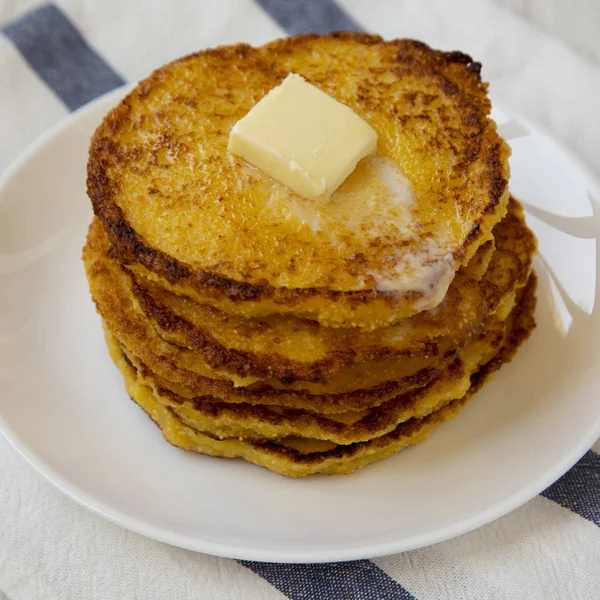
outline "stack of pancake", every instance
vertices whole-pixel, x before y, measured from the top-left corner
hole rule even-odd
[[[129,394],[159,426],[168,442],[181,448],[215,456],[239,457],[282,474],[348,473],[425,439],[438,424],[453,417],[493,371],[509,359],[534,327],[535,277],[530,268],[537,244],[508,188],[508,149],[489,117],[490,105],[478,64],[459,52],[443,53],[411,40],[384,41],[376,36],[353,34],[293,37],[256,48],[240,44],[195,54],[156,70],[107,115],[91,142],[87,189],[95,212],[83,254],[92,296],[103,321],[110,354],[123,375]],[[363,161],[328,201],[304,199],[226,151],[230,128],[292,71],[351,108],[378,132],[378,154]]]

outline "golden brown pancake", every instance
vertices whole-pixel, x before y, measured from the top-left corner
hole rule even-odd
[[[468,340],[482,331],[486,317],[481,299],[485,296],[487,313],[494,313],[503,297],[509,299],[503,319],[511,308],[513,291],[524,284],[530,269],[535,240],[524,224],[518,203],[511,201],[508,215],[497,227],[501,241],[488,263],[490,267],[476,289],[473,280],[460,283],[466,310],[444,311],[445,302],[438,308],[381,331],[363,333],[359,330],[328,329],[296,319],[287,329],[273,328],[262,347],[267,347],[279,333],[283,338],[296,332],[296,345],[309,347],[316,362],[295,364],[288,358],[274,354],[260,355],[260,340],[247,346],[251,352],[244,354],[239,348],[210,347],[194,346],[193,341],[203,336],[222,336],[229,316],[223,314],[197,337],[193,331],[185,341],[158,335],[148,318],[150,314],[130,298],[130,279],[118,263],[108,258],[108,243],[97,221],[92,226],[84,255],[93,296],[109,330],[143,363],[163,377],[187,387],[200,395],[214,395],[226,401],[248,401],[248,397],[263,393],[265,388],[308,391],[311,395],[331,394],[326,403],[339,410],[347,407],[358,409],[367,402],[364,391],[379,385],[378,398],[382,401],[426,383],[438,374]],[[233,334],[244,340],[253,327],[233,317]],[[430,345],[429,353],[410,352],[410,340]],[[242,398],[227,380],[252,388]],[[303,407],[306,401],[293,394],[286,406]],[[329,350],[326,360],[319,360],[318,345]],[[452,327],[465,333],[462,337],[448,335]],[[262,360],[262,371],[253,367],[253,361]],[[288,317],[274,323],[281,325],[291,322]],[[171,323],[176,319],[168,314],[167,318]],[[373,360],[365,362],[371,352]],[[364,360],[356,362],[356,354]],[[190,308],[200,312],[202,307]],[[344,347],[349,350],[342,356]]]
[[[172,409],[185,424],[218,438],[233,437],[244,439],[275,439],[287,436],[299,436],[345,444],[371,439],[387,433],[399,423],[414,417],[421,418],[453,400],[462,397],[470,386],[470,377],[483,365],[490,361],[499,351],[507,335],[514,327],[514,318],[510,316],[507,325],[495,317],[489,320],[484,334],[470,343],[439,377],[426,386],[392,399],[374,408],[330,414],[321,414],[312,410],[287,409],[277,406],[267,406],[244,404],[234,405],[223,403],[207,397],[196,397],[184,391],[182,396],[170,383],[155,375],[124,349],[124,353],[137,372],[138,381],[151,388],[157,400]],[[116,344],[115,340],[108,334],[108,344]],[[523,294],[522,288],[518,293],[520,298]],[[530,289],[535,284],[530,282]]]
[[[413,40],[385,41],[371,34],[298,35],[256,48],[243,44],[199,52],[164,66],[143,81],[102,121],[91,142],[87,184],[95,215],[83,253],[90,290],[105,328],[110,354],[124,376],[129,394],[160,427],[167,441],[182,448],[216,456],[239,457],[283,474],[347,473],[424,439],[437,425],[454,416],[492,372],[510,359],[534,327],[536,276],[530,272],[537,242],[525,223],[521,205],[508,194],[508,146],[497,134],[479,64],[460,52],[439,52]],[[231,127],[292,71],[349,107],[378,132],[378,146],[328,199],[304,199],[226,150]]]
[[[493,314],[506,291],[523,286],[531,268],[531,261],[536,245],[533,235],[526,225],[519,204],[514,199],[509,202],[508,214],[492,231],[499,241],[496,247],[494,238],[480,248],[472,261],[457,275],[443,301],[435,310],[425,311],[394,325],[368,332],[355,328],[334,328],[319,326],[318,322],[299,319],[290,315],[250,319],[228,314],[165,290],[143,278],[131,277],[130,290],[142,312],[151,321],[160,337],[169,343],[196,351],[212,369],[226,371],[235,375],[282,379],[288,382],[295,381],[325,382],[329,377],[359,362],[392,357],[438,357],[449,347],[459,349],[471,338],[482,331],[487,315]]]
[[[122,268],[114,261],[106,260],[94,238],[90,237],[84,251],[84,259],[93,299],[109,330],[120,342],[152,370],[164,378],[182,385],[198,395],[211,395],[227,401],[267,403],[270,397],[273,404],[304,408],[318,405],[320,409],[340,412],[349,408],[358,409],[378,398],[382,401],[427,382],[441,371],[456,351],[452,350],[443,356],[431,358],[394,358],[357,364],[333,377],[325,384],[306,382],[283,382],[276,380],[234,379],[230,374],[210,369],[194,351],[169,344],[159,337],[151,324],[135,306],[127,292]]]
[[[131,354],[150,371],[181,388],[174,390],[184,396],[211,396],[227,402],[262,404],[314,410],[323,413],[335,413],[372,407],[432,381],[455,356],[457,349],[450,349],[440,357],[426,359],[418,358],[408,359],[404,357],[359,363],[332,378],[325,384],[298,382],[291,383],[272,380],[259,381],[244,387],[237,387],[221,373],[212,370],[192,351],[174,346],[161,339],[144,316],[134,309],[134,304],[124,291],[123,282],[126,276],[118,264],[105,258],[92,236],[85,250],[84,255],[93,296],[108,328]],[[518,281],[516,275],[509,280],[515,285]],[[512,268],[515,274],[528,270]],[[506,252],[506,258],[514,255]]]
[[[491,230],[506,212],[509,150],[490,118],[486,84],[480,79],[480,65],[462,53],[437,51],[412,40],[383,41],[380,37],[363,34],[301,35],[276,41],[257,49],[243,44],[201,52],[166,65],[141,82],[106,118],[93,137],[88,168],[88,193],[112,243],[114,256],[130,269],[168,289],[228,313],[248,317],[287,314],[313,319],[326,326],[352,326],[371,331],[441,303],[456,271],[474,256],[478,247],[491,239]],[[230,127],[292,71],[351,108],[378,132],[378,154],[362,162],[326,204],[304,199],[226,151]],[[410,197],[398,196],[398,184],[412,191]]]
[[[125,349],[120,349],[134,368],[139,381],[152,389],[155,398],[162,404],[171,408],[185,424],[218,438],[234,437],[251,440],[278,439],[289,436],[297,436],[346,444],[368,440],[389,432],[402,422],[414,417],[421,418],[440,408],[451,401],[464,396],[470,386],[470,377],[497,353],[504,337],[505,323],[492,319],[485,334],[469,344],[465,350],[444,369],[439,376],[427,385],[391,399],[373,408],[341,413],[323,414],[310,410],[291,409],[274,406],[255,404],[229,404],[205,397],[189,397],[191,394],[180,395],[170,383],[152,373]],[[118,343],[108,334],[109,345]]]
[[[508,321],[509,327],[503,338],[502,348],[496,356],[471,376],[471,387],[463,397],[450,402],[423,418],[413,418],[401,423],[391,431],[379,437],[363,442],[341,445],[294,437],[289,437],[274,441],[256,441],[233,438],[219,439],[186,425],[177,415],[174,410],[160,403],[154,396],[152,390],[137,379],[135,369],[126,359],[117,344],[110,344],[111,356],[124,375],[128,392],[159,426],[168,442],[183,449],[211,455],[232,458],[238,457],[285,475],[296,477],[319,473],[349,473],[370,463],[392,455],[408,445],[423,441],[437,425],[455,416],[462,406],[483,385],[491,373],[513,357],[519,345],[527,338],[534,327],[535,292],[536,278],[533,274]]]

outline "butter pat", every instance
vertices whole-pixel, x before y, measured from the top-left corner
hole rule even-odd
[[[252,108],[249,113],[235,124],[230,133],[228,148],[229,152],[241,156],[249,163],[305,198],[326,197],[333,193],[355,168],[359,161],[376,150],[377,134],[367,123],[349,108],[295,74],[290,74],[279,86],[273,89]]]

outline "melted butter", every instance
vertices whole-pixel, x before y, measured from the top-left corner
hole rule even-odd
[[[409,181],[391,160],[376,156],[364,161],[332,196],[328,203],[323,208],[328,218],[327,231],[335,232],[335,223],[343,222],[349,230],[364,238],[374,238],[384,235],[403,236],[412,235],[413,218],[411,212],[414,202],[412,187]]]
[[[376,290],[393,295],[402,295],[409,292],[417,292],[420,296],[415,305],[416,310],[427,310],[438,306],[444,298],[455,275],[453,254],[449,253],[440,258],[436,258],[435,248],[430,248],[428,252],[406,255],[395,264],[393,276],[388,275],[381,277],[375,272],[371,272],[376,282]]]
[[[418,294],[417,309],[424,310],[437,306],[443,299],[455,274],[453,256],[444,249],[446,240],[427,241],[421,238],[419,220],[415,213],[417,208],[411,183],[394,162],[384,157],[375,155],[360,162],[355,170],[331,196],[305,199],[274,182],[265,207],[269,219],[284,221],[299,231],[313,244],[328,244],[337,249],[340,256],[349,255],[345,247],[362,248],[367,252],[371,241],[389,238],[397,249],[397,254],[391,254],[382,261],[381,269],[369,269],[357,284],[355,289],[373,288],[385,294],[401,296],[409,292]],[[415,252],[403,252],[398,240],[410,241],[419,250]],[[250,176],[252,167],[247,167]]]
[[[412,219],[410,210],[414,202],[411,183],[391,160],[379,156],[375,156],[363,160],[341,186],[330,196],[322,196],[311,200],[300,197],[282,186],[274,185],[267,203],[267,209],[271,212],[273,217],[293,222],[299,227],[306,227],[316,234],[320,234],[328,238],[330,242],[341,243],[346,238],[372,238],[384,235],[406,235],[411,233],[410,223]]]

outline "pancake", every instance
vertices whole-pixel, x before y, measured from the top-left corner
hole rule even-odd
[[[223,311],[245,317],[289,314],[318,321],[322,325],[373,330],[439,305],[459,268],[467,264],[506,212],[509,149],[489,117],[490,104],[477,62],[458,52],[440,52],[412,40],[383,41],[380,37],[363,34],[332,34],[328,36],[305,35],[279,40],[257,49],[243,44],[201,52],[168,64],[143,81],[103,120],[91,143],[87,183],[94,210],[110,238],[115,258],[138,274],[168,290]],[[299,74],[362,116],[378,133],[378,154],[363,161],[326,204],[304,199],[227,152],[228,135],[234,123],[292,71]]]
[[[224,370],[239,375],[248,374],[258,377],[301,381],[324,382],[330,376],[359,362],[393,356],[420,357],[438,356],[445,346],[460,346],[463,340],[477,333],[485,316],[486,302],[484,292],[475,282],[463,277],[457,277],[437,312],[427,311],[392,326],[368,332],[355,328],[333,328],[321,326],[315,321],[299,319],[295,317],[272,315],[268,317],[249,319],[225,313],[206,305],[202,305],[163,289],[141,278],[132,278],[130,290],[142,312],[151,322],[162,339],[179,347],[192,349],[199,353],[211,368]]]
[[[169,343],[196,351],[212,369],[225,370],[232,374],[300,381],[324,382],[332,375],[359,362],[390,357],[425,357],[440,356],[448,347],[461,348],[467,340],[481,333],[487,315],[493,314],[506,291],[523,285],[530,271],[532,255],[535,251],[535,239],[525,224],[522,212],[516,200],[510,199],[507,216],[492,231],[499,240],[497,247],[494,238],[483,245],[469,264],[457,275],[443,301],[435,310],[425,311],[392,326],[368,332],[355,328],[331,328],[320,326],[315,322],[288,316],[273,316],[260,319],[248,319],[225,313],[174,294],[140,278],[133,277],[130,282],[130,291],[146,318],[151,321],[160,337]]]
[[[170,384],[155,375],[141,364],[124,349],[120,348],[136,372],[138,380],[151,389],[156,399],[162,404],[171,408],[184,424],[220,439],[231,437],[248,440],[277,439],[289,436],[297,436],[346,444],[369,440],[389,432],[402,422],[414,417],[421,418],[440,408],[451,401],[464,396],[470,386],[470,377],[485,363],[492,359],[498,352],[504,338],[505,323],[492,319],[485,334],[473,342],[443,370],[440,376],[427,385],[391,399],[373,408],[341,413],[323,414],[310,410],[287,409],[277,406],[268,406],[245,404],[228,404],[204,397],[179,396]],[[107,343],[118,345],[109,333]]]
[[[271,397],[274,404],[302,408],[318,405],[323,411],[334,410],[359,409],[378,396],[382,401],[419,385],[423,385],[440,372],[456,351],[451,349],[441,357],[427,358],[395,358],[359,363],[333,377],[325,384],[306,382],[282,382],[278,380],[258,380],[250,378],[234,378],[223,372],[211,370],[195,352],[169,344],[160,338],[152,326],[134,306],[123,282],[125,275],[118,264],[104,257],[94,238],[89,238],[84,251],[84,260],[93,299],[107,327],[120,342],[154,371],[164,378],[184,386],[198,395],[211,395],[227,401],[254,401],[259,397],[262,404]]]
[[[128,276],[119,264],[108,258],[108,242],[97,221],[92,224],[84,255],[93,297],[108,327],[123,345],[151,369],[166,379],[184,385],[199,395],[215,395],[230,402],[232,386],[256,386],[290,390],[304,390],[314,394],[345,394],[384,385],[388,391],[381,401],[426,383],[440,372],[469,338],[481,332],[486,319],[480,297],[485,296],[487,311],[493,314],[505,295],[512,299],[513,290],[523,285],[530,270],[532,254],[535,250],[535,240],[525,225],[517,201],[511,201],[508,214],[498,226],[501,241],[490,259],[487,272],[476,290],[473,281],[463,282],[462,291],[467,309],[478,308],[468,316],[462,310],[444,312],[445,302],[438,308],[381,331],[366,333],[359,330],[328,329],[298,320],[280,334],[282,339],[295,328],[300,332],[293,338],[297,345],[309,347],[316,362],[296,364],[272,353],[262,357],[255,351],[260,349],[259,339],[246,355],[239,350],[210,346],[186,348],[184,339],[173,345],[173,339],[161,337],[148,319],[148,314],[129,298]],[[191,332],[190,340],[223,334],[229,315],[224,315],[203,332]],[[420,344],[432,347],[425,357],[401,351],[420,336]],[[234,319],[233,333],[242,338],[253,328]],[[327,361],[319,360],[316,349],[327,345],[331,348]],[[448,337],[449,327],[469,333],[462,339]],[[350,397],[345,399],[349,408],[358,408],[366,401],[361,398],[356,406]],[[263,371],[252,369],[252,360],[262,359]],[[280,330],[273,328],[265,340],[271,343]],[[369,352],[378,359],[356,362],[356,355],[368,359]],[[269,359],[280,360],[279,368],[269,366]],[[170,313],[166,319],[172,322],[182,317]],[[286,406],[301,407],[296,397]],[[351,365],[343,371],[333,365]],[[326,365],[331,375],[323,373]],[[467,302],[477,296],[477,302]],[[222,330],[215,328],[220,322]]]
[[[132,302],[120,293],[117,283],[123,272],[110,261],[94,261],[91,256],[94,244],[90,243],[86,248],[86,262],[92,292],[101,313],[107,321],[108,328],[133,355],[161,377],[180,386],[180,395],[211,396],[227,402],[240,402],[310,409],[325,413],[330,413],[361,409],[374,406],[432,381],[455,356],[457,350],[450,350],[435,359],[391,359],[357,364],[326,384],[297,383],[283,384],[278,381],[260,381],[246,387],[238,387],[204,365],[193,352],[167,344],[157,336],[153,328],[133,309]]]
[[[449,403],[423,418],[412,418],[400,424],[387,434],[365,442],[340,445],[291,437],[276,441],[251,441],[232,438],[220,440],[185,425],[172,409],[161,404],[154,396],[151,389],[138,381],[135,370],[120,351],[116,344],[111,344],[111,356],[124,375],[127,389],[132,399],[140,405],[159,426],[168,442],[183,449],[210,455],[231,458],[238,457],[281,474],[296,477],[319,473],[333,474],[340,473],[350,473],[370,463],[392,455],[407,446],[424,440],[436,426],[455,416],[460,409],[484,383],[495,370],[513,357],[518,347],[529,335],[535,325],[534,319],[536,279],[533,275],[509,321],[510,326],[499,354],[470,377],[471,387],[464,396]]]
[[[144,345],[142,350],[147,360],[140,358],[123,340],[132,340],[128,335],[121,336],[110,330],[133,362],[149,376],[158,375],[164,383],[164,387],[185,398],[192,399],[196,397],[215,398],[224,402],[236,404],[243,403],[285,407],[289,408],[315,410],[325,414],[336,413],[373,407],[399,395],[421,387],[434,380],[455,357],[457,351],[451,351],[436,360],[420,361],[416,363],[381,361],[374,363],[362,363],[347,371],[330,385],[302,384],[310,389],[299,388],[296,383],[286,387],[277,381],[259,381],[247,386],[237,386],[230,380],[216,378],[216,374],[207,369],[202,375],[185,367],[181,367],[177,361],[181,357],[179,349],[174,357],[173,348],[159,339]]]
[[[508,146],[498,135],[479,64],[460,52],[439,52],[413,40],[385,41],[374,35],[345,33],[291,37],[256,48],[242,44],[195,53],[157,69],[106,116],[91,140],[86,187],[95,213],[82,254],[91,293],[103,323],[110,354],[123,375],[129,394],[159,426],[166,440],[181,448],[215,456],[237,457],[293,477],[319,473],[348,473],[425,439],[437,425],[453,417],[496,368],[509,360],[534,327],[536,277],[531,268],[537,241],[526,226],[521,206],[508,193]],[[354,111],[378,132],[377,152],[362,160],[331,197],[308,200],[226,151],[231,127],[290,73],[297,73]]]

